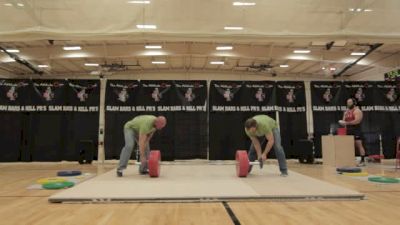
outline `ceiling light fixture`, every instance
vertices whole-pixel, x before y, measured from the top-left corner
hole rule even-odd
[[[152,61],[152,64],[166,64],[166,62],[164,61]]]
[[[351,55],[354,56],[363,56],[367,54],[363,52],[362,52],[352,52]]]
[[[140,24],[135,26],[139,29],[157,29],[157,26],[155,25],[150,25]]]
[[[312,51],[308,50],[304,49],[305,50],[294,50],[294,53],[299,54],[307,54],[311,52]]]
[[[145,48],[148,49],[162,49],[162,46],[160,45],[145,45]]]
[[[133,1],[129,1],[126,3],[135,4],[150,4],[150,1],[146,0],[142,1],[137,0]]]
[[[233,48],[233,46],[218,46],[217,45],[216,50],[232,50]]]
[[[73,51],[79,50],[83,49],[79,46],[64,46],[63,49],[67,51]]]
[[[254,6],[257,4],[254,2],[233,2],[233,6]]]
[[[227,30],[243,30],[243,27],[229,26],[225,26],[224,29]]]
[[[90,67],[96,67],[100,65],[97,63],[86,63],[83,65]]]

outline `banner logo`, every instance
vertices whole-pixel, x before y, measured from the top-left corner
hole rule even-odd
[[[156,89],[155,87],[151,95],[151,96],[154,100],[155,102],[159,102],[162,98],[162,93],[160,93],[159,88],[156,87]]]
[[[192,88],[188,88],[185,94],[185,98],[188,102],[192,102],[196,97],[196,96],[193,92]]]
[[[86,102],[86,101],[88,98],[91,90],[97,87],[97,84],[85,86],[80,85],[76,85],[71,83],[69,85],[71,86],[76,93],[76,97],[78,98],[80,102]]]
[[[82,88],[77,94],[77,98],[78,98],[80,102],[85,102],[87,100],[88,96],[88,94],[86,92],[86,88]]]
[[[330,103],[333,97],[331,93],[331,89],[329,88],[327,88],[323,95],[323,99],[324,99],[326,103]]]
[[[391,88],[386,95],[386,97],[390,102],[394,102],[398,99],[398,95],[396,93],[394,88]]]
[[[42,97],[43,97],[45,101],[52,101],[54,98],[54,94],[52,89],[50,88],[52,87],[47,87],[43,93],[42,92]]]
[[[296,101],[296,96],[294,92],[294,89],[290,89],[286,96],[287,101],[290,103],[294,103],[295,99]]]
[[[223,96],[227,102],[228,102],[232,101],[234,97],[234,92],[233,94],[229,88],[225,90],[223,94]]]
[[[264,101],[264,100],[266,96],[262,89],[263,88],[258,88],[258,89],[255,95],[255,98],[260,102]]]
[[[15,101],[17,99],[18,95],[17,91],[16,93],[16,88],[15,86],[11,86],[6,95],[9,100],[11,101]]]
[[[118,101],[125,102],[129,99],[129,93],[128,95],[127,90],[126,88],[122,88],[120,92],[119,90],[119,93],[117,93],[118,98],[117,99]]]
[[[359,87],[354,95],[354,96],[358,102],[360,102],[364,101],[365,97],[365,93],[364,95],[363,90],[361,87]]]

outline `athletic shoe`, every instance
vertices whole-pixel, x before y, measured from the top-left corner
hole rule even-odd
[[[366,164],[363,160],[361,163],[360,161],[357,165],[357,167],[365,167],[366,165]]]
[[[139,171],[140,175],[145,175],[149,173],[148,169],[144,169],[146,170],[141,170]]]

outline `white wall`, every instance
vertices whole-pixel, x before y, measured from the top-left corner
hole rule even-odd
[[[360,81],[384,81],[384,74],[387,72],[394,70],[394,68],[386,68],[380,67],[376,67],[374,68],[369,70],[358,74],[350,77],[349,80]]]

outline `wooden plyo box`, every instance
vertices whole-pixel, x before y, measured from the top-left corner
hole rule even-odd
[[[355,162],[355,145],[354,136],[344,135],[329,135],[325,136],[322,136],[322,148],[323,164],[326,165],[336,167],[354,167],[356,163]]]

